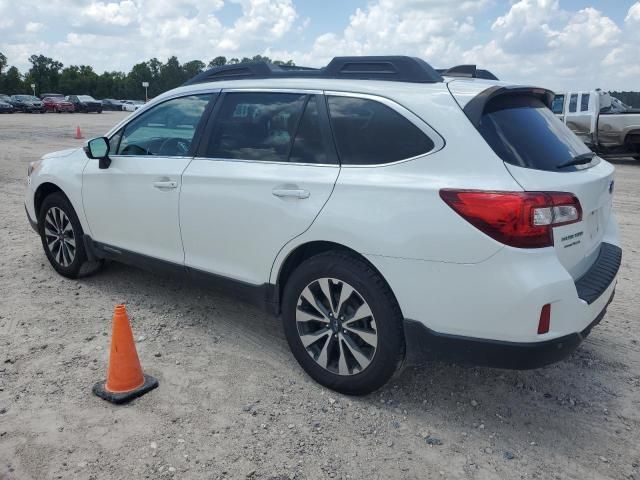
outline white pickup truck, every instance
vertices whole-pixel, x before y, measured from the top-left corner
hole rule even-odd
[[[609,157],[632,157],[640,161],[640,109],[633,109],[608,93],[598,89],[593,91],[557,93],[552,104],[552,111],[578,136],[595,152],[601,155]]]

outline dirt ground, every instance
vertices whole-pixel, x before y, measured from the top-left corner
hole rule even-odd
[[[0,115],[0,352],[0,479],[208,478],[289,479],[341,478],[345,479],[436,478],[640,479],[640,305],[636,289],[640,282],[640,163],[618,161],[615,205],[625,250],[616,298],[605,318],[574,356],[556,365],[534,371],[516,372],[434,363],[404,371],[382,390],[364,398],[349,398],[322,388],[307,377],[290,354],[277,319],[220,294],[114,263],[97,275],[75,282],[60,277],[47,263],[39,240],[27,223],[22,202],[28,163],[47,152],[83,144],[72,137],[78,124],[87,138],[105,133],[124,114],[107,112],[98,114]],[[126,406],[113,406],[90,393],[93,383],[105,377],[111,317],[115,304],[127,303],[144,369],[159,379],[161,387]]]

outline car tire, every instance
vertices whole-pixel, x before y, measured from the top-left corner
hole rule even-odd
[[[38,217],[38,227],[43,248],[48,259],[53,268],[61,275],[68,278],[74,279],[91,274],[99,270],[103,263],[103,260],[89,261],[83,240],[84,236],[81,224],[71,204],[65,195],[60,192],[54,192],[46,197],[43,202]]]
[[[97,113],[100,114],[102,113],[102,110],[98,110]]]
[[[371,393],[385,384],[398,369],[404,359],[405,347],[402,314],[395,298],[389,287],[381,276],[371,265],[354,255],[338,251],[330,251],[309,258],[296,268],[286,283],[282,299],[282,317],[285,334],[294,356],[304,370],[317,382],[329,388],[345,394],[360,395]]]

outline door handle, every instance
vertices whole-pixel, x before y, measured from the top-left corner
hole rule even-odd
[[[158,181],[153,183],[153,187],[160,189],[173,189],[177,188],[178,182],[174,181]]]
[[[306,190],[302,189],[273,189],[272,194],[277,197],[282,198],[288,197],[291,198],[305,199],[310,197],[310,192]]]

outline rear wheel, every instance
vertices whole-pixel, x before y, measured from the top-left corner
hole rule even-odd
[[[346,394],[361,395],[369,393],[379,388],[387,382],[398,368],[404,356],[404,341],[401,312],[391,291],[379,274],[364,261],[354,256],[340,252],[329,252],[312,257],[301,264],[293,273],[286,284],[282,301],[282,313],[285,333],[292,352],[302,367],[314,380],[327,387]]]
[[[83,240],[83,231],[77,216],[69,200],[61,192],[55,192],[45,198],[39,212],[38,226],[44,251],[53,268],[62,275],[68,278],[77,278],[95,272],[102,265],[101,261],[89,262],[87,256]]]

